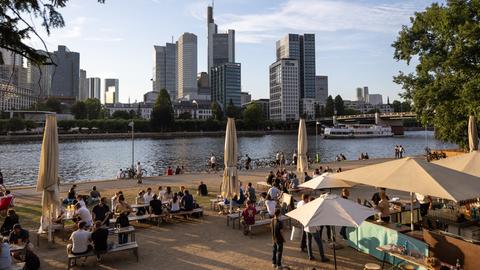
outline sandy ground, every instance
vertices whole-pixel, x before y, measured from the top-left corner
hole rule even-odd
[[[74,269],[262,269],[272,269],[271,260],[271,237],[268,228],[260,229],[252,236],[244,236],[241,231],[226,226],[226,217],[210,211],[209,198],[198,199],[206,211],[204,218],[200,219],[185,220],[181,218],[170,223],[162,223],[160,227],[143,224],[136,224],[136,239],[139,245],[140,261],[136,262],[132,253],[124,252],[106,255],[99,264],[93,257],[88,259],[85,266],[79,266]],[[127,201],[133,202],[134,193],[151,186],[155,191],[159,185],[177,188],[182,185],[192,188],[196,187],[200,181],[204,181],[207,185],[211,194],[216,195],[221,179],[221,173],[216,174],[188,174],[168,177],[164,176],[145,179],[143,184],[139,185],[133,180],[118,180],[89,183],[80,183],[77,188],[80,193],[87,193],[94,184],[103,195],[109,198],[118,190],[124,191],[127,195]],[[322,263],[318,261],[309,261],[306,254],[300,251],[298,241],[287,241],[284,250],[284,264],[292,269],[333,269],[333,251],[328,247],[325,252],[332,262],[328,263]],[[59,237],[53,247],[48,247],[46,240],[43,236],[40,241],[40,247],[36,247],[36,252],[42,260],[42,269],[66,269],[66,244]],[[26,226],[33,230],[40,214],[38,210],[42,197],[32,188],[14,189],[18,208],[24,207],[23,212],[31,217]],[[380,263],[376,259],[347,247],[337,251],[338,269],[363,269],[364,263],[373,262]],[[259,169],[254,171],[240,171],[240,179],[243,183],[264,181],[269,169]],[[366,161],[349,161],[327,165],[333,168],[349,169],[383,161],[379,159]],[[351,198],[369,198],[373,192],[373,188],[362,186],[358,186],[351,189]],[[61,190],[64,197],[70,185],[64,185]],[[318,248],[314,247],[314,254],[319,258]],[[287,239],[290,235],[290,230],[286,229],[285,234]],[[394,195],[407,196],[401,193]]]

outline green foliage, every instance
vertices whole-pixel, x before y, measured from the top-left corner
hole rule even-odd
[[[151,114],[151,125],[154,130],[159,131],[164,131],[169,129],[173,126],[174,122],[174,114],[173,107],[171,102],[170,97],[166,89],[162,89],[160,92]]]
[[[339,95],[337,95],[334,100],[334,106],[336,113],[336,115],[344,115],[345,113],[344,103],[342,97]]]
[[[54,98],[50,97],[44,102],[38,102],[37,104],[33,105],[31,109],[33,110],[44,111],[48,111],[52,112],[61,113],[63,112],[63,107],[60,101]]]
[[[70,108],[72,114],[74,115],[75,119],[86,119],[87,117],[87,108],[85,103],[81,101],[77,101],[72,105],[71,110]]]
[[[100,118],[102,109],[102,106],[100,100],[98,99],[92,98],[90,98],[84,101],[86,109],[86,118],[90,120],[92,119],[96,119]]]
[[[36,65],[49,64],[53,64],[50,58],[31,46],[31,37],[36,37],[45,45],[43,40],[38,31],[39,29],[33,23],[33,17],[41,21],[41,28],[49,35],[52,28],[61,28],[65,26],[63,18],[58,9],[65,7],[68,0],[6,0],[0,2],[0,47],[10,50],[25,57]],[[3,57],[0,57],[0,64],[3,64]],[[105,0],[98,0],[102,4]]]
[[[227,117],[235,118],[236,119],[240,118],[241,112],[240,108],[237,108],[233,103],[232,99],[230,99],[228,106],[227,104],[226,113]]]
[[[265,120],[263,114],[263,110],[260,104],[256,103],[257,102],[253,102],[249,104],[248,104],[243,113],[243,117],[245,125],[249,128],[254,130],[259,129],[263,129],[264,124]]]
[[[410,26],[403,26],[396,40],[392,45],[395,50],[394,59],[410,64],[412,59],[418,60],[414,73],[406,74],[402,72],[394,78],[395,82],[401,84],[405,92],[401,95],[408,100],[413,100],[415,111],[418,115],[423,125],[435,125],[436,137],[441,140],[456,143],[461,147],[467,147],[467,123],[469,115],[480,116],[480,6],[478,0],[447,0],[445,5],[434,3],[424,11],[415,13]]]
[[[394,100],[392,104],[392,106],[394,110],[394,112],[410,112],[412,109],[411,103],[408,101],[401,102],[397,100]]]
[[[349,108],[346,108],[344,112],[344,115],[357,115],[361,114],[361,112],[357,110]]]
[[[115,111],[112,115],[111,117],[115,119],[124,119],[126,120],[131,119],[133,118],[129,112],[125,111]]]
[[[212,102],[211,108],[212,112],[212,117],[213,115],[214,120],[221,121],[223,120],[224,116],[223,112],[221,108],[218,104],[217,102]]]
[[[11,131],[18,131],[22,130],[26,128],[25,122],[21,119],[14,117],[15,118],[11,118],[8,123],[8,129]]]
[[[325,108],[325,116],[330,117],[334,115],[335,110],[335,106],[333,98],[330,94],[327,98]]]
[[[181,113],[178,117],[180,119],[184,119],[184,120],[188,119],[192,119],[192,116],[190,112],[185,112]]]

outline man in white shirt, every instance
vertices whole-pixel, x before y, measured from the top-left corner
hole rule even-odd
[[[76,214],[80,220],[80,222],[84,222],[86,223],[85,225],[87,228],[93,225],[93,221],[92,216],[90,212],[86,207],[82,207],[80,203],[77,203],[75,206],[76,211],[75,215]]]
[[[415,193],[416,200],[417,200],[420,205],[420,213],[422,218],[427,215],[432,201],[432,199],[430,196],[421,194],[419,193]]]
[[[146,203],[148,206],[153,199],[153,197],[154,193],[153,195],[152,190],[149,186],[147,189],[147,191],[143,196],[145,205]]]
[[[267,194],[269,194],[271,196],[273,200],[278,200],[280,198],[281,192],[278,188],[276,184],[273,185],[275,186],[273,186],[268,190]]]
[[[212,153],[210,160],[210,164],[212,169],[215,170],[216,168],[216,158],[214,154]]]
[[[78,229],[71,234],[70,241],[72,241],[72,244],[68,244],[67,247],[67,253],[70,253],[75,255],[79,255],[84,254],[92,250],[93,249],[90,243],[91,241],[91,233],[85,230],[86,226],[85,222],[80,222],[78,225]]]
[[[140,162],[138,160],[136,167],[136,171],[137,181],[138,183],[142,183],[142,167]]]

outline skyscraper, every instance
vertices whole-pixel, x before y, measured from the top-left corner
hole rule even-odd
[[[370,103],[369,98],[369,91],[368,86],[364,86],[363,89],[363,101],[367,103]]]
[[[300,93],[300,98],[310,98],[314,99],[316,95],[315,82],[316,67],[315,60],[315,34],[306,34],[302,35],[296,34],[289,34],[276,42],[276,49],[277,61],[284,58],[294,59],[298,60],[299,71]]]
[[[85,70],[81,69],[80,68],[79,91],[79,100],[82,101],[86,100],[88,97],[88,85],[87,74]]]
[[[298,120],[299,118],[300,90],[299,92],[300,81],[299,73],[299,64],[297,59],[289,59],[283,58],[270,65],[269,71],[270,85],[270,119],[279,121]]]
[[[207,11],[208,45],[208,70],[210,71],[212,67],[225,63],[231,63],[235,62],[235,31],[230,29],[225,33],[218,33],[218,26],[215,24],[213,16],[213,7],[209,5]]]
[[[357,87],[356,89],[356,93],[357,101],[364,101],[363,90],[361,87]]]
[[[153,91],[160,92],[161,89],[166,89],[169,94],[171,99],[173,100],[177,98],[177,44],[167,42],[165,46],[154,46],[153,55],[154,62],[152,83]]]
[[[179,38],[177,42],[177,98],[182,99],[189,95],[193,95],[197,94],[197,36],[191,33],[183,33]]]
[[[88,84],[88,98],[94,98],[100,100],[101,100],[101,79],[99,78],[94,77],[92,78],[87,78]]]
[[[113,79],[109,78],[104,80],[104,103],[107,104],[114,104],[119,103],[119,80],[117,79]]]
[[[75,100],[79,97],[80,75],[80,54],[76,52],[71,52],[67,47],[63,45],[59,45],[57,50],[52,55],[53,60],[56,65],[54,73],[52,75],[51,93],[48,95],[63,99],[71,99]]]
[[[212,102],[216,102],[222,109],[225,112],[228,105],[231,101],[235,107],[240,108],[241,106],[241,65],[238,63],[225,63],[220,65],[214,66],[210,71],[210,85],[212,96]]]
[[[326,76],[318,75],[317,77],[316,75],[315,83],[316,93],[315,98],[318,103],[324,105],[326,104],[326,100],[328,96],[328,76]]]

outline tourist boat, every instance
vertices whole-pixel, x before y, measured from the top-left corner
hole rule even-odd
[[[390,126],[383,126],[363,124],[354,124],[350,125],[337,125],[333,127],[327,128],[324,129],[324,133],[323,137],[327,139],[354,138],[368,138],[389,137],[393,136],[392,130]]]

